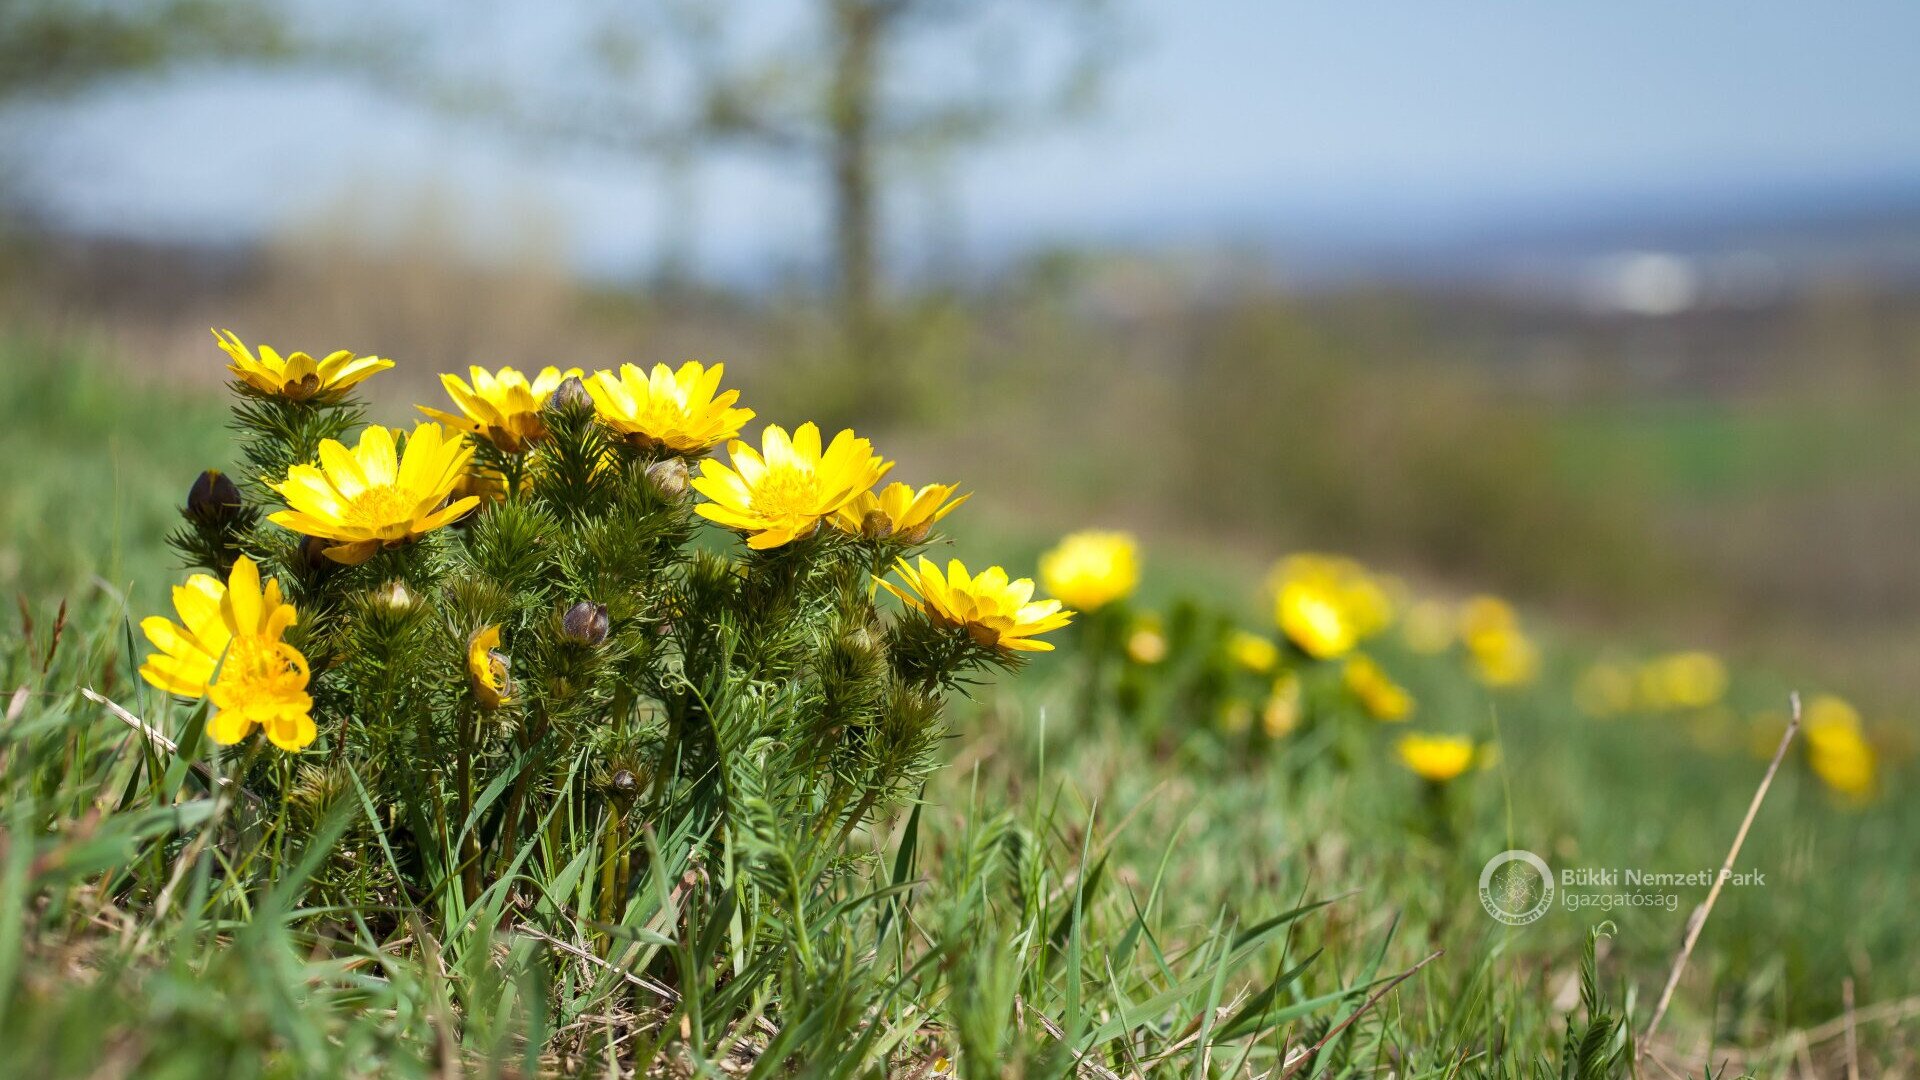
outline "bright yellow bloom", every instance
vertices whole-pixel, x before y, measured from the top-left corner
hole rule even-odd
[[[970,493],[953,498],[956,487],[951,485],[931,484],[916,490],[904,483],[894,482],[879,492],[863,492],[837,511],[831,522],[844,531],[872,539],[893,538],[907,544],[918,544],[925,540],[933,526],[971,497]]]
[[[1168,644],[1161,621],[1157,616],[1145,615],[1136,620],[1127,638],[1126,651],[1130,660],[1140,665],[1154,665],[1164,660],[1168,652]]]
[[[1404,721],[1415,712],[1415,701],[1408,691],[1393,681],[1377,663],[1363,654],[1355,654],[1346,661],[1343,671],[1343,684],[1373,719],[1390,722]]]
[[[1276,677],[1262,710],[1262,726],[1267,737],[1275,739],[1282,738],[1297,728],[1303,712],[1303,686],[1297,673],[1289,671]]]
[[[1804,715],[1809,763],[1819,779],[1833,791],[1852,800],[1865,800],[1874,790],[1877,759],[1874,749],[1865,736],[1859,714],[1850,703],[1834,695],[1818,695],[1808,702]]]
[[[1428,599],[1413,603],[1406,611],[1402,626],[1402,634],[1407,647],[1414,652],[1423,655],[1437,655],[1449,649],[1455,640],[1454,613],[1449,605],[1441,601]]]
[[[259,725],[275,745],[294,752],[314,741],[316,730],[310,715],[312,703],[306,689],[311,674],[303,654],[280,639],[298,617],[293,606],[285,602],[276,579],[268,579],[263,590],[255,562],[245,556],[238,557],[226,583],[200,573],[172,591],[181,624],[156,615],[142,621],[142,631],[159,651],[149,656],[139,671],[147,682],[167,692],[190,698],[211,698],[216,710],[206,726],[208,737],[225,746],[238,743]]]
[[[332,439],[321,442],[318,465],[294,465],[285,482],[269,485],[285,499],[290,509],[272,514],[268,519],[289,529],[334,543],[323,550],[327,557],[350,566],[368,561],[381,547],[395,547],[454,521],[478,504],[477,496],[446,500],[461,481],[474,450],[458,438],[450,439],[439,424],[422,422],[407,440],[403,458],[397,451],[392,431],[378,425],[365,428],[353,450]]]
[[[1590,666],[1577,680],[1573,693],[1575,703],[1585,714],[1597,718],[1605,718],[1619,715],[1633,708],[1636,695],[1634,674],[1619,664],[1601,660]]]
[[[476,698],[484,710],[494,710],[512,702],[511,682],[507,657],[497,650],[501,643],[501,632],[497,623],[477,629],[469,638],[467,654],[467,666],[470,683]]]
[[[1718,702],[1724,694],[1729,680],[1725,665],[1710,652],[1688,651],[1658,657],[1642,666],[1639,676],[1639,694],[1644,705],[1654,709],[1686,709],[1703,708]]]
[[[1473,740],[1463,736],[1430,736],[1410,734],[1399,739],[1396,745],[1401,762],[1417,775],[1430,782],[1443,783],[1459,776],[1472,764],[1475,752]]]
[[[747,533],[749,548],[764,551],[813,534],[822,519],[832,516],[858,496],[870,490],[894,465],[875,454],[869,441],[843,429],[822,452],[819,428],[811,422],[800,425],[790,437],[782,427],[769,424],[763,432],[760,452],[738,439],[727,446],[732,468],[711,459],[701,461],[701,474],[690,485],[711,501],[697,505],[696,512],[717,524]]]
[[[336,399],[351,387],[373,374],[392,367],[392,361],[375,356],[361,357],[347,350],[336,350],[319,361],[303,351],[283,357],[270,346],[260,345],[258,357],[229,330],[213,330],[219,346],[232,359],[229,368],[243,385],[262,394],[298,401]]]
[[[958,559],[950,561],[945,576],[932,561],[922,556],[917,568],[903,558],[898,560],[897,571],[907,586],[905,590],[881,578],[878,583],[910,607],[926,614],[935,624],[965,629],[980,645],[1018,651],[1052,651],[1053,644],[1038,640],[1036,636],[1068,625],[1074,612],[1063,609],[1060,600],[1033,601],[1034,582],[1030,579],[1010,580],[1005,570],[996,565],[972,576]]]
[[[1281,560],[1268,578],[1275,597],[1275,618],[1280,629],[1299,648],[1316,659],[1330,659],[1349,653],[1360,641],[1386,627],[1392,619],[1391,603],[1384,589],[1359,563],[1343,557],[1301,552]]]
[[[686,361],[677,371],[656,363],[649,374],[637,365],[625,363],[618,372],[598,371],[585,384],[602,422],[633,445],[646,449],[663,448],[682,455],[696,455],[737,436],[744,424],[756,415],[752,410],[731,407],[740,395],[736,389],[717,394],[725,364],[714,364],[710,369],[698,361]]]
[[[1086,530],[1067,535],[1052,549],[1039,558],[1040,577],[1048,592],[1081,612],[1091,612],[1133,594],[1139,579],[1138,544],[1131,534],[1116,531]]]
[[[1277,645],[1267,637],[1235,629],[1230,635],[1227,642],[1227,653],[1239,667],[1256,674],[1266,674],[1273,670],[1279,659],[1279,650]]]
[[[1471,658],[1476,676],[1485,684],[1496,687],[1521,685],[1531,681],[1537,675],[1539,658],[1537,649],[1521,630],[1517,613],[1503,600],[1490,596],[1476,596],[1462,604],[1459,619],[1460,636]]]
[[[580,368],[563,371],[548,365],[530,382],[519,370],[504,366],[496,374],[474,365],[469,370],[471,384],[453,374],[441,374],[441,382],[461,413],[453,413],[418,405],[419,411],[453,428],[485,438],[502,452],[519,454],[546,437],[547,431],[540,412],[564,378],[580,376]]]

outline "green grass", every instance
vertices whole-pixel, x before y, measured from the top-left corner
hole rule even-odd
[[[1535,850],[1556,866],[1687,871],[1718,866],[1762,771],[1741,716],[1784,708],[1784,680],[1737,676],[1734,718],[1587,720],[1570,705],[1583,645],[1547,633],[1550,662],[1537,688],[1494,694],[1466,678],[1457,659],[1377,652],[1422,702],[1412,728],[1466,732],[1501,745],[1500,767],[1461,778],[1438,805],[1389,753],[1399,726],[1349,723],[1253,751],[1220,736],[1210,717],[1173,707],[1140,720],[1082,712],[1072,647],[976,694],[918,811],[896,816],[884,836],[855,839],[868,887],[919,882],[908,905],[880,905],[845,924],[854,960],[892,973],[897,991],[865,1011],[840,1009],[834,986],[773,979],[758,998],[687,1006],[651,998],[617,975],[491,917],[452,921],[436,910],[365,912],[313,909],[300,868],[325,837],[268,859],[270,836],[75,690],[92,685],[156,720],[167,707],[136,684],[130,620],[156,609],[176,572],[160,540],[192,474],[227,454],[219,403],[128,385],[66,348],[13,341],[0,365],[0,573],[35,615],[34,637],[0,631],[7,718],[0,739],[0,1073],[7,1075],[446,1075],[451,1061],[495,1074],[604,1073],[607,1049],[624,1060],[645,1046],[669,1075],[718,1075],[729,1043],[833,1046],[797,1068],[816,1075],[922,1074],[935,1056],[956,1053],[966,1075],[1037,1075],[1102,1075],[1278,1075],[1287,1049],[1329,1041],[1295,1076],[1561,1076],[1568,1013],[1580,1013],[1581,956],[1602,921],[1596,1004],[1643,1026],[1700,888],[1678,888],[1678,909],[1553,910],[1528,927],[1507,928],[1482,913],[1475,885],[1485,859],[1511,846]],[[1833,801],[1795,757],[1782,772],[1739,861],[1768,879],[1721,895],[1656,1051],[1688,1076],[1730,1059],[1760,1075],[1790,1075],[1797,1033],[1837,1018],[1848,979],[1863,1010],[1920,995],[1920,938],[1907,909],[1920,890],[1919,816],[1906,764],[1894,762],[1881,799],[1858,810]],[[1143,604],[1198,593],[1252,618],[1238,570],[1171,548],[1153,551]],[[1857,1036],[1866,1075],[1911,1070],[1917,1043],[1911,1019],[1862,1023]],[[1045,539],[993,521],[961,536],[965,558],[1026,566]],[[639,924],[679,948],[700,924],[662,900],[638,905]],[[1806,1052],[1822,1070],[1840,1071],[1841,1039],[1826,1039]],[[1438,950],[1442,954],[1362,1013],[1367,996]],[[60,646],[48,662],[53,607],[72,603]],[[670,898],[679,873],[661,871],[638,894]],[[777,1072],[778,1055],[734,1054],[731,1065]],[[537,871],[543,889],[566,891],[557,866]],[[1327,906],[1269,926],[1270,919],[1323,899]]]

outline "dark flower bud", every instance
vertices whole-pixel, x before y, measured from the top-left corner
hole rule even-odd
[[[569,376],[560,383],[550,396],[548,405],[557,410],[568,411],[592,409],[593,403],[580,376]]]
[[[562,635],[570,643],[592,647],[600,646],[608,636],[610,624],[607,608],[603,605],[582,600],[568,608],[562,619]]]
[[[209,469],[200,474],[191,487],[187,499],[187,515],[197,521],[210,523],[228,517],[242,505],[241,495],[233,481],[220,471]]]
[[[300,545],[300,553],[303,560],[310,569],[324,571],[339,569],[340,564],[324,555],[326,549],[335,545],[335,542],[312,536],[303,536]]]
[[[624,795],[632,795],[638,791],[640,784],[637,775],[630,769],[622,768],[615,771],[610,778],[610,784],[614,790]]]
[[[880,540],[891,536],[894,532],[892,519],[882,510],[876,509],[867,512],[862,518],[860,531],[862,536],[869,540]]]
[[[686,461],[680,457],[671,457],[648,466],[645,473],[646,481],[661,495],[670,500],[682,499],[689,489],[689,471]]]

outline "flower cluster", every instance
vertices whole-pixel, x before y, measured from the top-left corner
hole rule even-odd
[[[287,794],[340,789],[339,768],[362,775],[415,845],[452,844],[460,855],[346,860],[358,872],[454,876],[469,899],[510,866],[515,843],[543,840],[539,792],[572,791],[605,816],[606,904],[615,906],[638,835],[624,823],[637,804],[707,813],[747,830],[774,797],[739,802],[746,790],[786,792],[787,839],[849,831],[913,791],[933,765],[944,693],[984,667],[1015,668],[1075,615],[1003,569],[915,558],[967,496],[950,484],[879,486],[895,466],[855,432],[767,424],[752,443],[738,437],[753,417],[716,363],[595,371],[549,366],[530,376],[511,367],[442,375],[451,408],[419,406],[427,418],[406,431],[358,423],[357,387],[393,362],[339,350],[322,358],[250,348],[223,330],[217,342],[231,360],[244,462],[237,482],[211,470],[194,483],[176,546],[203,570],[173,591],[178,622],[155,616],[141,624],[155,650],[141,670],[146,682],[181,699],[210,703],[204,730],[214,744],[242,744],[253,730],[335,779],[297,783]],[[758,740],[789,748],[777,776],[761,755],[739,756]],[[699,542],[702,522],[740,539],[738,545]],[[890,618],[875,605],[882,593],[901,602]]]

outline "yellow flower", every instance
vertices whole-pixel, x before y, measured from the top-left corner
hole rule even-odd
[[[1036,636],[1068,625],[1074,612],[1063,609],[1060,600],[1033,601],[1034,582],[1030,579],[1010,580],[1004,568],[993,566],[973,576],[959,560],[951,560],[944,576],[932,561],[922,556],[917,568],[903,558],[898,561],[897,570],[908,589],[903,589],[881,578],[878,583],[910,607],[924,613],[938,625],[965,629],[980,645],[1018,651],[1052,651],[1053,644],[1038,640]]]
[[[1438,655],[1451,647],[1455,639],[1454,614],[1448,604],[1437,600],[1422,600],[1410,605],[1403,620],[1402,632],[1407,648],[1421,655]]]
[[[213,330],[219,346],[232,359],[229,368],[243,385],[259,393],[297,401],[336,399],[348,389],[373,374],[392,367],[392,361],[375,356],[360,357],[348,350],[336,350],[319,361],[303,351],[283,357],[270,346],[260,345],[258,358],[229,330]]]
[[[1363,654],[1356,654],[1345,662],[1342,681],[1367,713],[1379,721],[1396,722],[1408,719],[1415,712],[1415,703],[1410,693],[1392,680],[1376,662]]]
[[[1727,689],[1728,675],[1724,664],[1710,652],[1690,651],[1662,656],[1648,662],[1642,667],[1639,678],[1639,690],[1643,703],[1653,709],[1689,709],[1706,707],[1719,701]]]
[[[1133,662],[1143,665],[1154,665],[1164,660],[1168,652],[1168,644],[1162,624],[1157,616],[1143,616],[1135,621],[1126,642],[1126,653]]]
[[[711,459],[701,461],[701,474],[690,485],[711,501],[698,505],[695,512],[718,524],[748,533],[748,547],[757,550],[771,549],[813,534],[821,519],[831,517],[859,495],[870,490],[894,465],[875,454],[869,441],[843,429],[822,452],[820,430],[811,422],[800,425],[791,436],[776,424],[766,426],[760,452],[738,439],[727,446],[732,468]]]
[[[1137,543],[1129,533],[1111,531],[1087,530],[1068,535],[1054,548],[1041,556],[1039,566],[1041,578],[1048,592],[1081,612],[1091,612],[1130,595],[1137,585],[1139,576]]]
[[[1297,728],[1303,711],[1303,687],[1297,673],[1289,671],[1276,678],[1263,707],[1261,719],[1264,732],[1270,738],[1277,739],[1285,736]]]
[[[1573,693],[1575,704],[1587,715],[1597,718],[1605,718],[1619,715],[1632,709],[1635,701],[1635,681],[1632,673],[1617,663],[1599,661],[1590,666],[1577,680]]]
[[[1398,739],[1397,750],[1403,764],[1421,778],[1434,783],[1442,783],[1458,777],[1472,764],[1475,748],[1471,739],[1463,736],[1430,736],[1410,734]]]
[[[736,389],[717,394],[725,364],[714,364],[710,369],[698,361],[686,361],[676,372],[663,364],[655,364],[650,375],[635,364],[624,364],[618,373],[599,370],[585,384],[603,423],[630,443],[644,449],[666,448],[676,454],[696,455],[737,436],[744,424],[756,415],[751,409],[731,407],[740,395]]]
[[[1265,674],[1273,670],[1279,659],[1279,650],[1273,641],[1264,636],[1236,629],[1230,635],[1227,644],[1228,653],[1236,664],[1247,671],[1257,674]]]
[[[512,701],[511,682],[507,657],[497,650],[501,643],[501,633],[498,624],[490,624],[477,629],[469,638],[467,654],[467,666],[470,683],[476,698],[484,710],[495,710]]]
[[[1503,600],[1490,596],[1476,596],[1462,604],[1459,619],[1460,636],[1471,658],[1476,676],[1485,684],[1496,687],[1516,686],[1529,682],[1537,675],[1539,658],[1537,649],[1520,628],[1517,612]]]
[[[211,698],[216,710],[206,726],[208,737],[220,744],[237,744],[259,725],[275,745],[293,752],[313,742],[316,732],[306,688],[311,675],[304,655],[280,639],[297,618],[294,607],[284,601],[277,579],[268,579],[263,590],[255,562],[245,556],[238,557],[226,584],[208,575],[195,575],[172,591],[180,625],[162,616],[150,616],[140,624],[147,638],[159,651],[149,656],[139,671],[148,683],[168,692],[190,698]]]
[[[1859,714],[1850,703],[1834,695],[1820,695],[1809,701],[1804,714],[1809,763],[1817,776],[1829,789],[1852,800],[1865,800],[1874,790],[1877,759],[1874,749],[1865,737]]]
[[[916,490],[904,483],[894,482],[878,493],[864,492],[839,509],[831,521],[843,531],[873,539],[894,538],[906,544],[918,544],[925,540],[932,527],[971,497],[971,492],[952,499],[956,486],[933,484]]]
[[[285,482],[269,485],[285,499],[290,509],[272,514],[268,519],[289,529],[333,543],[324,549],[325,556],[349,566],[368,561],[380,548],[397,546],[456,520],[480,502],[472,495],[446,501],[460,483],[474,450],[458,439],[449,439],[439,424],[422,422],[407,439],[404,456],[397,454],[392,432],[378,425],[365,429],[353,450],[332,439],[321,442],[318,465],[294,465]]]
[[[553,392],[565,378],[580,376],[580,369],[561,370],[551,366],[542,369],[530,384],[519,370],[504,366],[496,374],[474,365],[469,370],[471,384],[453,374],[441,374],[441,382],[461,412],[457,414],[418,405],[418,410],[452,428],[483,437],[503,452],[519,454],[548,434],[540,414]]]
[[[1350,652],[1362,640],[1385,628],[1392,620],[1391,602],[1385,590],[1359,563],[1343,557],[1309,553],[1291,555],[1279,562],[1269,579],[1275,595],[1275,618],[1280,630],[1304,652],[1317,659],[1332,659]]]

